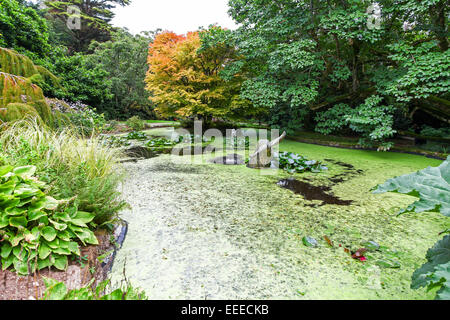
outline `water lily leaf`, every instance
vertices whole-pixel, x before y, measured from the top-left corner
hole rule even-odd
[[[410,212],[414,212],[419,213],[427,211],[434,212],[439,212],[450,218],[450,155],[447,160],[442,163],[439,167],[430,167],[412,174],[405,175],[389,180],[385,183],[376,187],[374,193],[396,192],[409,195],[420,198],[420,199],[405,209],[401,210],[399,214]]]
[[[53,227],[47,226],[42,229],[42,235],[46,240],[50,242],[54,240],[55,239],[57,234],[56,230]]]
[[[377,265],[384,268],[400,268],[401,266],[399,262],[394,260],[388,259],[377,260],[376,265]]]
[[[318,243],[316,239],[307,236],[302,239],[303,244],[308,247],[318,247]]]
[[[373,241],[368,241],[363,244],[365,248],[369,249],[367,250],[371,250],[375,251],[380,249],[380,245],[377,243]]]

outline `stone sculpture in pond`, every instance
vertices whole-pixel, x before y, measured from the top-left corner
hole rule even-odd
[[[286,131],[280,137],[272,141],[266,140],[259,140],[257,149],[254,154],[251,155],[249,160],[248,167],[253,168],[261,168],[268,167],[271,165],[273,158],[273,148],[281,142],[286,136]]]

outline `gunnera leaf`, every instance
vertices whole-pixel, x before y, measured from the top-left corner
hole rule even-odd
[[[450,217],[450,155],[447,160],[442,163],[439,167],[430,167],[412,174],[405,175],[391,179],[385,183],[376,187],[373,193],[378,194],[388,192],[395,192],[409,195],[420,198],[407,208],[400,211],[399,214],[410,212],[414,212],[418,213],[425,212],[439,212],[445,216]]]
[[[442,296],[445,295],[450,296],[450,235],[447,235],[428,250],[426,257],[428,261],[422,267],[415,271],[413,275],[411,288],[416,289],[422,287],[427,287],[431,289],[434,287],[441,287],[437,294]]]

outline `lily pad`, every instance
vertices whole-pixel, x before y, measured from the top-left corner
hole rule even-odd
[[[318,247],[318,241],[315,239],[311,237],[309,237],[307,236],[302,239],[303,244],[308,247]]]
[[[394,260],[388,259],[382,259],[384,260],[379,260],[375,263],[379,266],[383,268],[400,268],[401,266],[399,262]]]

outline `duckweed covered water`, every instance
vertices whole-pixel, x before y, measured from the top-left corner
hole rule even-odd
[[[337,185],[329,179],[345,172],[346,168],[328,161],[329,171],[317,174],[310,173],[295,175],[296,179],[305,180],[317,186],[328,186],[336,197],[353,201],[350,206],[328,205],[312,207],[322,201],[311,201],[277,185],[277,181],[290,177],[281,171],[275,176],[260,175],[259,171],[240,166],[226,166],[209,163],[190,164],[191,156],[173,158],[168,155],[125,165],[130,176],[123,187],[123,194],[133,208],[122,213],[122,217],[129,222],[129,231],[122,249],[118,252],[112,273],[113,282],[121,281],[125,265],[126,276],[133,284],[144,289],[150,299],[425,299],[433,297],[433,293],[410,289],[411,273],[425,261],[426,252],[439,238],[438,233],[447,227],[444,218],[437,214],[408,215],[397,217],[395,212],[415,200],[411,197],[395,194],[372,195],[369,189],[389,178],[421,169],[429,165],[439,165],[440,161],[414,156],[339,149],[307,145],[288,141],[280,147],[286,151],[297,152],[315,160],[332,159],[350,164],[362,172]],[[372,253],[364,263],[351,258],[344,248],[357,250],[365,241],[376,241],[385,251]],[[402,265],[399,269],[380,268],[375,262],[381,259],[393,259]],[[304,246],[301,239],[306,236],[314,237],[319,243],[318,249]],[[330,247],[324,239],[324,234],[333,241],[335,247]]]

